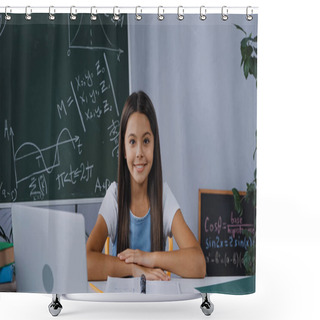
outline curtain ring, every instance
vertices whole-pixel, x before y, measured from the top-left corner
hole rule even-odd
[[[227,21],[228,19],[228,8],[225,6],[223,6],[221,10],[221,17],[223,21]]]
[[[246,9],[246,17],[247,21],[252,21],[253,18],[252,13],[253,15],[253,10],[251,6],[248,6]],[[249,9],[251,9],[251,14],[249,14]]]
[[[200,9],[200,20],[202,20],[202,21],[206,20],[207,16],[206,17],[207,12],[207,8],[206,10],[205,6],[201,6]]]
[[[27,6],[25,10],[25,19],[29,21],[30,19],[31,21],[31,18],[32,10],[30,6]]]
[[[120,12],[119,11],[118,6],[115,6],[113,9],[113,20],[115,21],[119,21],[120,18],[119,15]],[[117,14],[116,11],[116,10],[118,10]]]
[[[184,19],[184,10],[183,6],[179,6],[177,12],[178,16],[178,20],[181,21]],[[182,10],[182,14],[181,12]]]
[[[97,20],[97,18],[96,13],[97,15],[97,10],[95,6],[94,6],[92,7],[91,8],[90,15],[90,19],[93,21]],[[95,14],[93,13],[93,9],[95,9]]]
[[[5,20],[9,21],[9,19],[10,21],[12,17],[8,14],[8,10],[10,14],[12,11],[10,8],[10,6],[6,6],[5,9]]]
[[[72,20],[76,20],[77,10],[75,6],[72,6],[70,9],[70,19]]]
[[[50,6],[49,9],[49,20],[53,21],[54,19],[55,21],[55,11],[54,6]]]
[[[142,11],[141,6],[137,6],[135,10],[136,20],[139,21],[142,19],[142,14],[141,16]],[[140,9],[140,14],[138,14],[138,9]]]
[[[164,10],[163,6],[159,6],[158,9],[158,19],[159,21],[163,21],[164,19]],[[162,9],[162,13],[160,13],[160,9]]]

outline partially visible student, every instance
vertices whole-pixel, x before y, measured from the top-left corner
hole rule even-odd
[[[159,134],[155,110],[149,97],[144,92],[140,91],[130,95],[125,103],[120,122],[118,168],[118,181],[111,184],[102,203],[96,223],[87,242],[88,280],[105,280],[108,276],[117,277],[132,276],[136,277],[144,274],[148,280],[170,280],[165,271],[169,271],[182,277],[195,278],[203,278],[206,273],[206,266],[204,256],[198,242],[184,220],[179,206],[168,185],[162,181],[162,173]],[[172,235],[175,239],[179,249],[174,251],[164,251],[167,237]],[[109,235],[113,245],[112,255],[106,255],[102,253],[105,242]]]

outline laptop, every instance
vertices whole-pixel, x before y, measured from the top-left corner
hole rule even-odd
[[[77,214],[68,212],[16,204],[12,204],[12,220],[16,278],[17,292],[62,294],[71,293],[88,293],[85,231],[84,218],[81,214]]]

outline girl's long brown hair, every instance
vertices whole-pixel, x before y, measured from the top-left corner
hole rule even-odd
[[[154,107],[149,97],[142,91],[131,93],[127,99],[124,106],[120,121],[119,144],[118,169],[118,215],[117,238],[117,254],[130,247],[129,246],[129,230],[131,197],[130,174],[125,157],[125,148],[124,141],[128,120],[133,113],[138,112],[147,115],[154,138],[154,145],[153,164],[148,177],[148,195],[150,203],[151,225],[151,251],[164,251],[163,230],[163,215],[162,196],[163,188],[159,133],[156,115]]]

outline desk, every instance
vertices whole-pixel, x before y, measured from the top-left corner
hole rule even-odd
[[[129,293],[123,293],[105,292],[106,288],[106,281],[96,281],[90,282],[96,287],[104,293],[96,293],[88,283],[88,293],[66,294],[61,297],[69,300],[86,301],[109,302],[149,302],[172,301],[190,300],[194,299],[201,298],[201,293],[194,288],[198,287],[202,287],[227,283],[238,280],[248,279],[250,277],[206,277],[203,279],[188,279],[172,276],[171,281],[178,282],[180,287],[181,294],[151,294]]]

